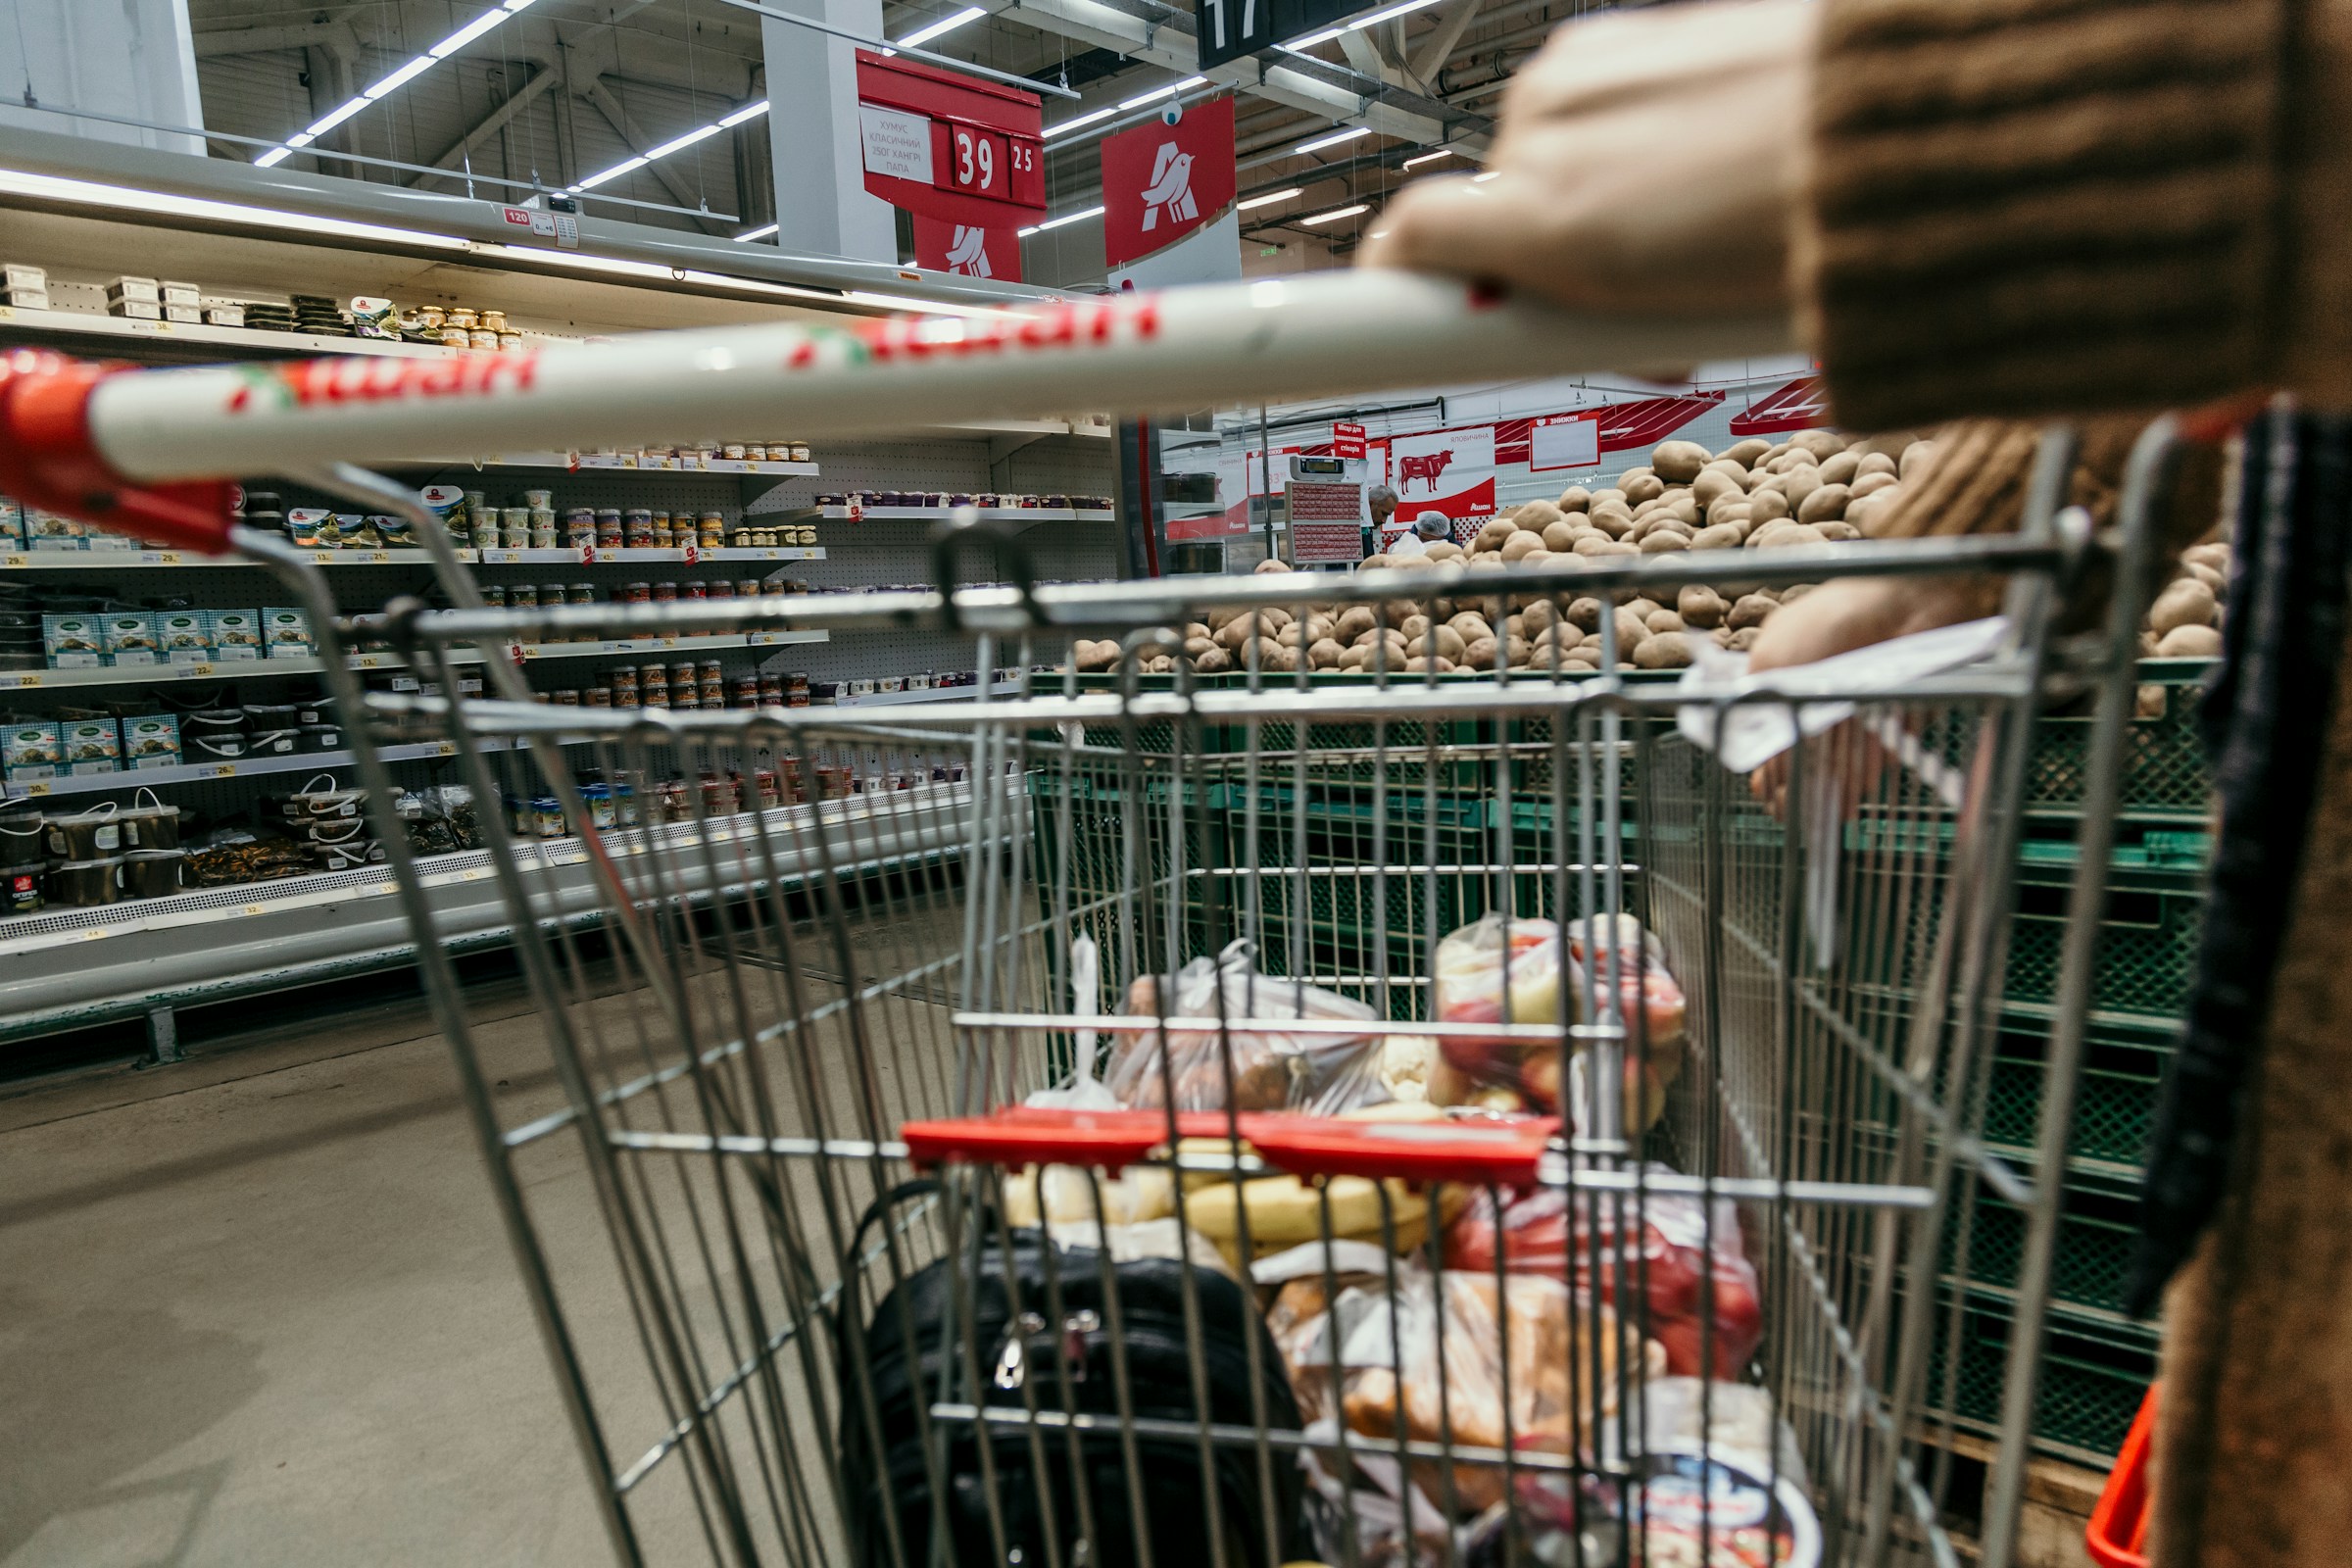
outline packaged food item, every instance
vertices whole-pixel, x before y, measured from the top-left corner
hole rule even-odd
[[[95,859],[56,862],[49,867],[47,893],[50,902],[69,906],[92,906],[116,903],[120,896],[121,857],[106,857]]]
[[[471,544],[465,493],[460,487],[436,484],[423,487],[418,493],[422,503],[445,524],[453,538],[462,544]]]
[[[1618,1015],[1628,1031],[1625,1052],[1629,1122],[1644,1130],[1660,1112],[1664,1088],[1680,1073],[1685,1040],[1685,1002],[1656,940],[1633,918],[1579,920],[1566,931],[1550,920],[1491,915],[1451,933],[1439,944],[1433,989],[1437,1018],[1447,1023],[1557,1024],[1593,1022],[1596,1012],[1586,993],[1589,972],[1598,993],[1616,984]],[[1562,1054],[1557,1042],[1448,1035],[1441,1041],[1442,1061],[1431,1075],[1427,1094],[1442,1104],[1484,1102],[1484,1095],[1514,1097],[1528,1108],[1553,1112],[1561,1107]]]
[[[98,667],[104,661],[104,627],[102,618],[94,615],[44,614],[41,619],[44,652],[49,665],[56,668]]]
[[[1372,1010],[1361,1003],[1299,982],[1261,975],[1253,968],[1251,946],[1245,938],[1228,946],[1215,960],[1201,956],[1186,964],[1169,986],[1153,975],[1138,977],[1128,988],[1126,1011],[1131,1015],[1248,1020],[1248,1026],[1217,1030],[1176,1030],[1167,1032],[1164,1067],[1159,1032],[1123,1035],[1103,1079],[1122,1103],[1140,1109],[1166,1105],[1171,1082],[1177,1109],[1225,1109],[1230,1066],[1231,1101],[1235,1109],[1293,1109],[1327,1115],[1386,1098],[1377,1076],[1378,1028]],[[1285,1034],[1277,1027],[1282,1019],[1342,1019],[1365,1025],[1361,1035]]]
[[[269,658],[312,658],[315,653],[315,641],[305,611],[292,607],[266,607],[260,612]]]
[[[102,636],[106,662],[117,666],[162,663],[162,652],[152,615],[144,612],[109,612],[102,619]]]
[[[177,714],[167,713],[124,717],[120,721],[123,760],[132,769],[179,765],[181,756]]]
[[[211,662],[213,650],[208,612],[198,611],[166,611],[155,612],[156,633],[167,660],[173,663],[202,663]]]
[[[65,772],[78,776],[115,772],[121,768],[122,743],[117,720],[112,717],[64,720],[60,722],[60,742],[65,760]]]
[[[1763,1324],[1759,1282],[1744,1253],[1738,1210],[1729,1200],[1716,1200],[1711,1230],[1699,1200],[1682,1194],[1648,1193],[1640,1200],[1577,1201],[1569,1191],[1544,1187],[1505,1200],[1498,1223],[1487,1191],[1476,1190],[1444,1233],[1446,1267],[1492,1274],[1499,1251],[1506,1270],[1566,1279],[1572,1260],[1578,1286],[1612,1303],[1619,1277],[1642,1284],[1641,1325],[1664,1349],[1668,1369],[1677,1375],[1737,1377],[1761,1342]],[[1701,1302],[1711,1280],[1714,1345],[1710,1351]]]
[[[90,528],[76,519],[64,516],[39,508],[28,507],[24,510],[24,529],[26,544],[32,549],[82,549]]]
[[[257,660],[265,656],[261,617],[256,611],[254,610],[207,612],[207,625],[216,658],[222,661]]]

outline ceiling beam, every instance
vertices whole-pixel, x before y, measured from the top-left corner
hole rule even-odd
[[[579,94],[602,114],[633,154],[641,156],[660,143],[643,132],[621,103],[601,78],[593,78]],[[669,192],[678,206],[692,208],[703,205],[700,197],[678,177],[665,160],[644,166]],[[696,218],[696,221],[711,235],[731,234],[731,228],[715,219]]]
[[[1452,8],[1439,20],[1438,25],[1424,37],[1418,49],[1410,54],[1407,69],[1424,91],[1435,92],[1432,84],[1450,57],[1462,34],[1481,8],[1482,0],[1457,0]]]
[[[323,47],[338,51],[346,58],[357,58],[361,44],[355,29],[347,21],[324,21],[295,24],[218,28],[193,32],[193,52],[198,59]]]
[[[564,79],[560,70],[543,62],[531,63],[532,75],[521,87],[514,91],[467,129],[451,146],[431,162],[436,168],[453,172],[447,174],[424,173],[412,176],[406,183],[420,188],[445,178],[463,178],[458,167],[478,146],[496,134],[514,118]]]

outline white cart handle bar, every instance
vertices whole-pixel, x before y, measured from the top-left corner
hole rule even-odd
[[[31,353],[15,355],[0,381],[0,487],[26,502],[202,552],[227,549],[227,478],[354,464],[697,439],[710,432],[761,427],[824,437],[1102,407],[1133,415],[1451,383],[1504,374],[1571,374],[1779,352],[1790,346],[1788,322],[1593,318],[1432,277],[1371,270],[1096,298],[983,316],[872,319],[831,325],[788,323],[638,335],[603,344],[428,358],[357,357],[142,371],[117,370]]]

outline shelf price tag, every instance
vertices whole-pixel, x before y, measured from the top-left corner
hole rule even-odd
[[[46,797],[52,793],[52,786],[46,782],[35,781],[27,784],[24,787],[23,794],[27,797]]]
[[[185,664],[172,666],[175,674],[180,678],[210,678],[214,672],[214,665],[208,662],[194,662]]]
[[[5,565],[9,567],[24,567],[29,564],[28,557],[22,554],[11,554],[3,558]]]
[[[454,743],[445,741],[438,744],[437,755],[444,757],[454,756],[456,752],[456,747]]]
[[[217,778],[224,778],[236,776],[238,769],[234,762],[222,762],[208,765],[201,776]]]

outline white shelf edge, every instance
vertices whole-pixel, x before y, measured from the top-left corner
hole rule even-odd
[[[829,703],[811,703],[812,708],[858,708],[895,706],[907,704],[975,699],[982,689],[974,685],[887,693],[877,693],[862,697],[838,698]],[[1018,682],[1000,682],[988,688],[990,695],[1002,696],[1018,693]]]
[[[25,309],[0,304],[0,326],[63,335],[91,335],[261,348],[322,355],[352,355],[416,358],[444,358],[474,351],[434,344],[418,344],[382,339],[341,337],[126,318],[90,312]]]
[[[201,663],[114,666],[0,672],[0,691],[33,691],[106,685],[317,674],[325,666],[318,659],[219,660]],[[703,638],[636,639],[592,643],[550,643],[522,645],[527,662],[643,651],[690,650],[804,645],[827,642],[830,635],[826,630],[788,630]],[[349,655],[350,667],[361,670],[406,668],[399,657],[385,652]],[[481,654],[458,648],[446,656],[452,664],[481,663]]]
[[[458,457],[409,459],[378,466],[398,469],[496,468],[695,475],[740,475],[784,477],[820,475],[817,463],[688,458],[653,459],[579,455],[564,452],[529,452],[486,458]]]
[[[1056,508],[984,508],[974,509],[983,520],[1071,520],[1109,521],[1115,516],[1114,512],[1107,510]],[[855,514],[850,507],[841,506],[821,508],[820,516],[828,520],[854,520],[857,516],[876,520],[918,520],[951,518],[959,509],[952,508],[877,506],[863,509],[861,514]]]
[[[165,788],[186,783],[297,771],[309,767],[323,770],[354,764],[355,755],[347,750],[331,752],[277,755],[220,761],[187,763],[165,767],[120,769],[110,772],[6,785],[6,799],[12,801],[107,792],[146,787]],[[391,746],[378,749],[385,761],[405,761],[457,755],[454,743],[442,742]]]

